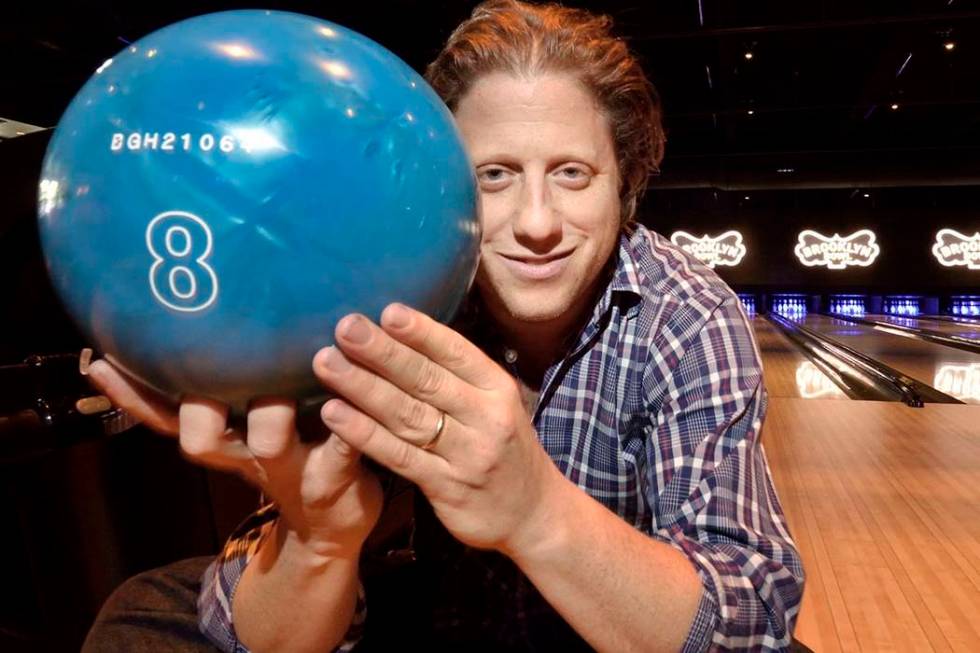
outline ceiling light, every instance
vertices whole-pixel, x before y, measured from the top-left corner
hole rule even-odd
[[[951,41],[948,41],[944,43],[944,49],[948,51],[952,51],[955,47],[955,42]]]
[[[746,60],[751,60],[753,57],[753,53],[750,51],[746,51],[748,52],[745,52],[744,56]],[[952,48],[948,48],[946,49],[950,49]]]

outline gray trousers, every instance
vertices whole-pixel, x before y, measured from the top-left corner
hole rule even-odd
[[[134,653],[212,653],[217,650],[199,631],[196,604],[201,585],[201,576],[214,557],[204,556],[180,561],[159,569],[147,571],[130,578],[117,588],[104,604],[86,638],[82,648],[83,653],[129,652]]]

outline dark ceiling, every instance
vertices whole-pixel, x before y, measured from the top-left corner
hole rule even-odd
[[[566,2],[609,13],[642,56],[664,100],[669,143],[662,186],[726,189],[968,185],[980,183],[980,4],[963,0],[821,0],[802,2],[779,0],[682,0],[649,2]],[[433,56],[453,26],[468,14],[475,2],[407,0],[340,2],[115,2],[101,1],[65,6],[40,2],[0,24],[0,60],[4,61],[0,117],[43,126],[53,126],[71,98],[97,66],[129,42],[171,22],[210,11],[256,6],[290,10],[319,16],[358,30],[390,48],[419,70]]]

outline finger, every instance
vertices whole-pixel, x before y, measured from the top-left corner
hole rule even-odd
[[[321,470],[326,475],[335,475],[346,474],[358,470],[361,456],[361,451],[353,447],[340,437],[332,433],[329,438],[321,444],[314,447],[310,454],[312,466]]]
[[[179,423],[178,412],[171,402],[155,391],[126,376],[115,367],[104,360],[96,360],[88,366],[88,375],[99,390],[108,397],[114,405],[130,414],[155,431],[175,437],[179,431]]]
[[[187,457],[195,462],[219,469],[241,473],[254,482],[260,484],[263,479],[254,457],[238,432],[227,427],[227,406],[210,399],[189,397],[182,402],[179,413],[179,439],[181,449]]]
[[[314,360],[314,367],[318,377],[338,394],[348,399],[350,403],[377,421],[392,434],[420,447],[430,441],[443,411],[458,408],[461,402],[447,401],[445,396],[426,396],[426,402],[418,399],[372,371],[353,363],[337,347],[328,347],[318,353]],[[384,339],[401,348],[405,348],[378,330],[380,339]],[[393,369],[400,367],[396,362],[392,362]],[[428,401],[435,403],[439,408],[432,406]],[[451,376],[447,371],[443,370],[444,375]]]
[[[449,470],[448,463],[442,458],[425,451],[393,435],[377,422],[340,399],[332,399],[325,403],[321,413],[325,423],[335,434],[350,445],[389,469],[425,489],[430,488],[441,479],[447,478]]]
[[[262,461],[282,461],[291,459],[300,446],[296,430],[296,413],[295,404],[291,401],[268,398],[259,398],[250,403],[247,416],[246,442],[251,453]]]
[[[305,477],[304,488],[313,496],[333,499],[365,471],[360,463],[362,453],[335,434],[331,434],[327,440],[309,449],[308,457],[306,465],[309,472]]]
[[[400,303],[394,303],[387,306],[381,316],[381,327],[394,338],[451,372],[464,381],[481,389],[488,390],[496,388],[500,382],[500,367],[482,351],[459,333],[424,314]]]

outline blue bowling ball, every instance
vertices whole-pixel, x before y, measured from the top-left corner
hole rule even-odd
[[[39,191],[39,224],[45,257],[52,281],[72,316],[107,357],[132,375],[174,398],[187,394],[210,396],[241,410],[252,397],[273,395],[307,399],[323,394],[310,366],[315,351],[333,342],[333,329],[341,317],[356,310],[376,320],[387,303],[401,301],[445,322],[451,318],[471,285],[478,259],[480,230],[474,174],[450,112],[423,79],[396,56],[362,35],[326,21],[286,12],[232,11],[191,18],[148,35],[103,64],[72,101],[55,131],[44,161]]]

